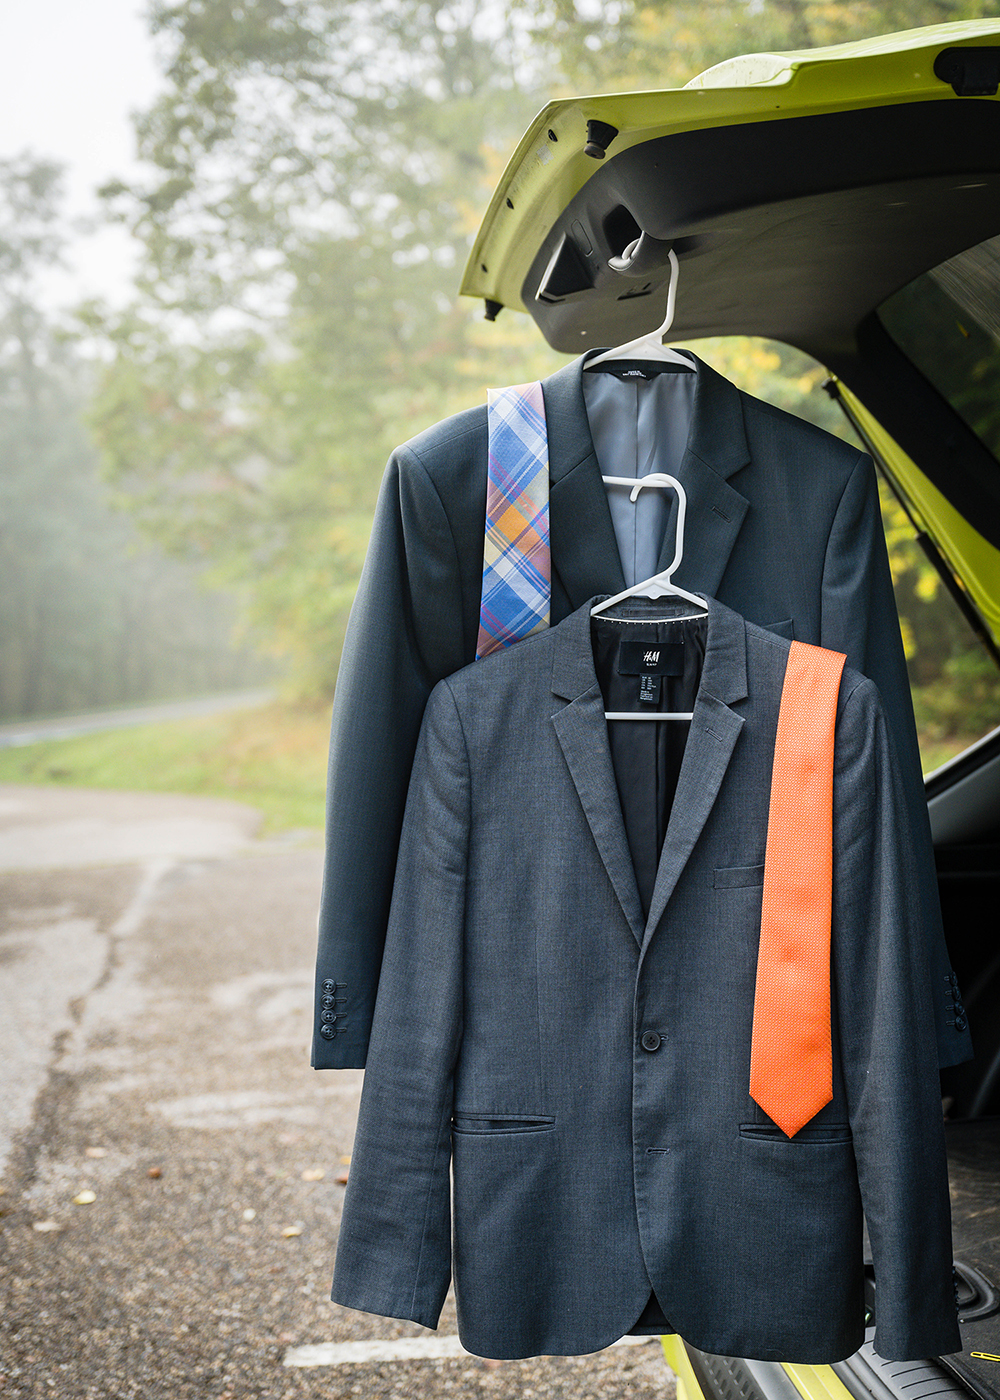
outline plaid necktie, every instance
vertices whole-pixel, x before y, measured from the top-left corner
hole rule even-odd
[[[483,578],[477,660],[549,626],[551,577],[548,507],[549,491],[548,446],[544,404],[540,382],[489,391],[488,408],[489,447]]]

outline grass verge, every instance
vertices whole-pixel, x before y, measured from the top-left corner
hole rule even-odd
[[[322,831],[329,727],[329,709],[275,704],[221,714],[98,732],[69,739],[49,740],[0,751],[0,782],[41,784],[138,791],[158,791],[230,798],[258,808],[264,815],[263,834],[306,828]]]
[[[244,802],[264,812],[264,835],[290,830],[322,830],[329,731],[329,710],[278,703],[216,715],[104,731],[69,739],[43,741],[19,748],[0,750],[0,782],[29,783],[140,791],[158,791],[222,797]],[[924,772],[932,770],[973,741],[966,737],[927,741],[921,746]]]

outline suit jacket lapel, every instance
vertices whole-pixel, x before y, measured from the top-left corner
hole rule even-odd
[[[642,908],[623,820],[608,742],[603,697],[595,674],[591,642],[589,607],[583,607],[562,624],[554,658],[552,692],[572,702],[551,718],[571,776],[604,866],[638,946],[643,936]]]
[[[715,596],[748,507],[747,499],[728,483],[728,478],[750,461],[738,389],[707,365],[694,357],[698,371],[687,446],[677,474],[685,488],[688,506],[682,562],[674,579],[682,587]],[[659,568],[667,568],[674,554],[673,529],[669,529],[662,547]]]
[[[594,446],[582,390],[583,359],[577,359],[542,382],[548,432],[550,469],[550,537],[553,574],[558,576],[574,610],[595,595],[618,592],[626,586],[606,492]]]
[[[729,705],[747,697],[745,623],[738,615],[709,598],[709,622],[704,665],[658,869],[643,939],[644,948],[659,924],[676,884],[699,838],[720,789],[744,720]]]
[[[615,593],[626,587],[606,493],[585,407],[581,378],[586,357],[581,357],[543,381],[550,456],[550,532],[553,570],[560,580],[574,609],[597,594]],[[682,586],[715,595],[749,504],[726,480],[748,462],[749,458],[739,393],[734,386],[695,356],[698,374],[687,447],[678,474],[689,497],[683,560],[675,580]],[[665,536],[658,567],[666,568],[674,554],[673,529]]]

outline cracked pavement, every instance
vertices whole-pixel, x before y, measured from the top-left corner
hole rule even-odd
[[[536,1400],[671,1400],[675,1385],[656,1340],[582,1357],[496,1363],[462,1355],[394,1360],[390,1342],[455,1334],[454,1303],[449,1299],[438,1332],[340,1308],[328,1301],[333,1254],[362,1076],[359,1071],[317,1074],[308,1067],[312,973],[321,854],[317,846],[256,838],[258,815],[240,804],[188,797],[0,786],[0,1299],[0,1396],[70,1400],[186,1400],[315,1397],[532,1397]],[[347,1354],[368,1357],[336,1365],[294,1365],[314,1348],[344,1342],[373,1344]]]

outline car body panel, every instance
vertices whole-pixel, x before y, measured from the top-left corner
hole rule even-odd
[[[934,74],[934,63],[943,48],[993,46],[1000,36],[1000,20],[990,19],[941,25],[870,40],[807,51],[750,55],[718,64],[680,89],[583,97],[551,102],[539,113],[520,142],[495,191],[474,244],[462,282],[461,293],[519,309],[536,310],[523,288],[533,260],[572,199],[591,181],[631,149],[689,133],[838,114],[909,104],[964,105],[950,85]],[[606,164],[584,154],[588,121],[602,122],[616,129]],[[685,335],[727,333],[713,325],[704,328],[682,326]],[[764,145],[756,173],[765,175],[772,161]],[[997,99],[977,98],[977,103],[991,103]]]
[[[681,261],[674,338],[753,334],[793,344],[826,365],[888,430],[955,510],[1000,549],[1000,477],[995,456],[907,358],[878,319],[877,308],[925,272],[1000,234],[1000,96],[964,95],[935,71],[945,53],[989,62],[1000,82],[1000,18],[942,25],[833,48],[730,60],[677,90],[573,99],[549,104],[532,123],[500,182],[473,248],[461,291],[485,298],[490,315],[504,305],[528,309],[551,345],[572,354],[653,331],[663,319],[671,248]],[[584,154],[589,121],[614,133],[603,161]],[[623,269],[613,264],[641,233],[645,248]]]
[[[835,384],[837,395],[863,440],[888,478],[918,530],[926,533],[933,542],[953,577],[961,579],[970,602],[995,646],[1000,647],[1000,551],[970,524],[902,449],[851,389],[841,382]]]

